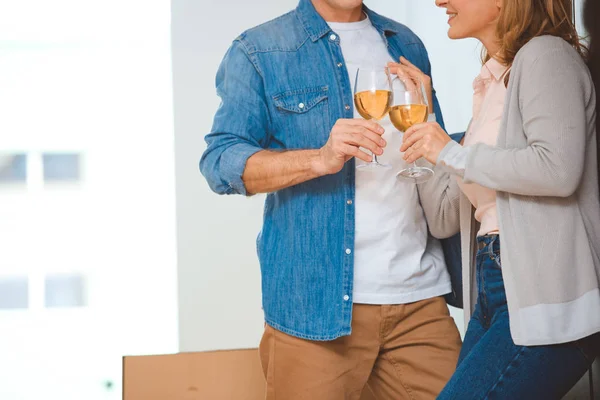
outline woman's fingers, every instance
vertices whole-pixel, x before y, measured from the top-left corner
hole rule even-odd
[[[400,59],[400,64],[407,67],[422,73],[422,71],[413,64],[407,59],[405,57],[401,56]]]
[[[398,75],[402,74],[417,78],[421,75],[419,71],[417,70],[412,69],[409,67],[401,64],[395,63],[390,63],[389,62],[388,67],[389,68],[391,73]]]
[[[405,152],[411,147],[418,141],[421,140],[425,133],[423,130],[416,130],[418,131],[414,131],[412,135],[408,136],[407,138],[406,134],[403,139],[403,142],[400,149],[401,152]]]
[[[404,133],[403,138],[403,143],[401,147],[401,151],[405,151],[411,145],[407,143],[414,143],[414,141],[413,136],[418,135],[418,132],[422,130],[426,127],[427,127],[428,123],[423,123],[419,124],[416,124],[411,127]],[[424,132],[421,132],[421,136],[422,134]]]
[[[405,153],[403,157],[404,159],[407,163],[411,163],[415,162],[419,159],[426,156],[423,146],[423,139],[416,141],[414,145],[409,148]]]

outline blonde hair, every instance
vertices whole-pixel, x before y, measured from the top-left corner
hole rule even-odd
[[[587,59],[588,50],[581,41],[573,23],[573,5],[572,0],[503,0],[503,4],[496,29],[496,36],[499,42],[500,52],[493,57],[510,68],[518,51],[536,36],[549,35],[560,37],[571,45],[583,58]],[[482,58],[485,63],[491,56],[484,50]],[[505,83],[508,84],[509,74],[505,78]]]

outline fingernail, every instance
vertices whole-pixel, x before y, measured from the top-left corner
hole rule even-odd
[[[380,145],[382,146],[386,146],[386,141],[382,139],[380,141]]]

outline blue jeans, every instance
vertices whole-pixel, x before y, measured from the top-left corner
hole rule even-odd
[[[545,400],[560,399],[569,391],[586,372],[593,360],[592,338],[568,344],[544,346],[519,346],[514,344],[510,334],[508,309],[501,267],[499,236],[494,235],[477,238],[481,245],[476,257],[478,296],[473,316],[470,320],[459,359],[456,371],[437,399],[482,400],[486,399],[529,400],[541,399]]]

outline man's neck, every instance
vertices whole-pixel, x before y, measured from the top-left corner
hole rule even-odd
[[[336,8],[329,5],[326,1],[322,0],[311,0],[316,10],[321,16],[325,21],[332,22],[341,22],[345,23],[352,22],[357,22],[363,20],[365,16],[362,9],[362,5],[358,7],[352,9],[348,9]]]

